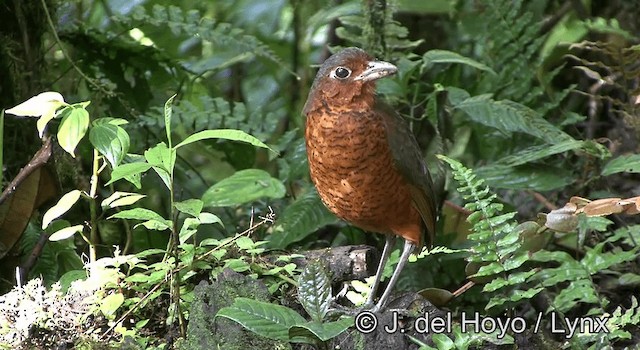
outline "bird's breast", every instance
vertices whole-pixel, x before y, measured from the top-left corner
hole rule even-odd
[[[315,185],[321,198],[327,207],[339,217],[366,230],[383,233],[390,233],[394,232],[393,223],[398,220],[417,221],[403,217],[416,215],[411,203],[408,185],[402,175],[397,171],[387,138],[384,122],[381,117],[373,113],[363,113],[323,110],[307,114],[306,132],[306,144],[311,178]]]

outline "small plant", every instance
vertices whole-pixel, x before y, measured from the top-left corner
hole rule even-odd
[[[223,139],[243,142],[268,149],[267,145],[242,131],[236,130],[206,130],[191,135],[174,146],[171,129],[171,106],[174,96],[165,103],[164,115],[167,143],[161,142],[139,155],[128,153],[130,141],[127,132],[121,127],[128,122],[115,118],[98,118],[91,123],[87,107],[89,102],[67,104],[59,93],[45,92],[7,111],[15,115],[36,117],[39,134],[44,137],[48,123],[54,119],[62,119],[57,133],[57,141],[64,150],[75,158],[75,149],[88,132],[93,151],[91,186],[89,191],[74,189],[63,195],[58,202],[45,213],[42,221],[42,229],[56,228],[48,238],[53,241],[66,240],[78,233],[89,246],[88,278],[97,290],[101,288],[113,289],[111,293],[106,291],[96,307],[112,324],[111,329],[117,329],[124,334],[131,335],[121,324],[123,317],[116,321],[116,314],[122,306],[128,307],[130,312],[162,295],[167,280],[171,299],[168,324],[178,324],[184,336],[186,330],[185,309],[181,304],[187,300],[182,294],[188,291],[184,283],[200,269],[209,270],[213,267],[203,260],[209,255],[220,260],[226,253],[225,247],[233,243],[243,250],[255,254],[261,251],[259,245],[242,235],[223,241],[205,240],[198,245],[190,242],[201,224],[223,224],[217,216],[204,210],[205,202],[201,199],[176,200],[174,174],[177,151],[183,147],[198,141],[210,139]],[[141,221],[133,227],[141,226],[149,230],[170,231],[170,238],[166,249],[144,251],[136,255],[121,255],[117,246],[113,252],[114,257],[97,258],[97,228],[103,215],[112,210],[117,211],[106,219],[115,219]],[[122,209],[137,204],[146,195],[136,193],[115,191],[98,205],[98,192],[100,177],[107,168],[112,168],[111,179],[105,185],[110,185],[119,180],[124,179],[141,189],[141,174],[152,169],[159,176],[169,193],[171,211],[169,217],[165,217],[149,209],[144,208]],[[90,217],[86,224],[70,225],[66,220],[58,220],[82,198],[89,202]],[[242,174],[237,173],[227,180],[239,188],[245,185],[255,186],[258,180],[269,181],[270,177],[263,172],[246,172]],[[226,184],[222,181],[210,188],[204,197],[209,205],[217,199],[216,195]],[[121,287],[142,291],[150,290],[142,299],[126,298]],[[149,265],[142,260],[159,253],[163,254],[162,261]],[[282,190],[271,185],[272,192],[259,192],[258,196],[269,195]],[[249,201],[256,196],[256,191],[247,191],[247,196],[239,197]],[[246,232],[252,232],[257,227],[273,220],[273,216],[267,218]],[[140,273],[128,274],[139,269],[147,270],[149,274]],[[233,266],[232,261],[227,261],[225,266]],[[83,279],[82,275],[75,274],[76,278]],[[266,271],[276,275],[280,272]]]
[[[298,289],[298,300],[311,319],[310,322],[293,309],[281,305],[253,300],[248,298],[237,298],[231,306],[223,308],[217,313],[216,317],[223,317],[233,320],[253,332],[271,339],[297,343],[306,343],[320,347],[327,341],[339,335],[353,325],[353,317],[344,317],[333,321],[327,320],[331,303],[333,299],[331,289],[330,279],[321,262],[314,261],[309,263],[299,276],[297,281]]]

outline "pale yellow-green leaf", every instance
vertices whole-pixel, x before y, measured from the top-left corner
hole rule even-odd
[[[46,229],[52,221],[56,219],[65,213],[77,202],[81,195],[81,191],[77,190],[72,190],[63,196],[58,202],[58,203],[51,208],[44,214],[42,226],[43,229]]]
[[[114,208],[120,206],[130,205],[135,203],[139,200],[146,197],[145,195],[135,193],[123,192],[116,192],[101,202],[101,208]]]
[[[75,157],[75,148],[86,133],[89,125],[89,114],[84,108],[74,108],[68,115],[64,116],[58,130],[57,136],[60,146],[73,157]]]
[[[6,110],[7,113],[19,116],[27,116],[38,117],[50,112],[55,112],[56,109],[66,104],[62,95],[57,92],[44,92],[25,101],[10,109]]]
[[[57,231],[50,235],[49,240],[52,241],[58,241],[66,239],[71,237],[77,232],[82,232],[83,228],[83,225],[76,225],[71,227],[67,227]]]
[[[36,124],[39,135],[39,137],[42,137],[49,121],[50,121],[56,116],[56,112],[55,108],[54,108],[45,112],[38,120]]]
[[[122,293],[116,293],[114,294],[110,294],[100,301],[100,309],[103,314],[108,318],[114,315],[117,310],[124,302],[124,297]]]

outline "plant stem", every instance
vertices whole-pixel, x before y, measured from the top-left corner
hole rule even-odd
[[[171,228],[170,249],[174,259],[174,268],[171,272],[171,294],[175,310],[175,317],[177,317],[181,337],[186,338],[186,321],[182,312],[181,306],[179,268],[179,243],[178,220],[178,212],[175,206],[174,177],[174,163],[170,169],[170,210],[172,223]],[[177,151],[175,149],[171,149],[172,153]]]
[[[90,184],[91,184],[89,195],[90,199],[89,203],[90,207],[90,234],[89,249],[90,263],[95,262],[97,258],[96,247],[98,242],[97,217],[96,196],[98,184],[98,175],[100,171],[100,156],[98,151],[94,148],[93,153],[93,159],[92,172]]]

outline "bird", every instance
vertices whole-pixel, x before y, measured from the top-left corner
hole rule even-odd
[[[417,142],[407,122],[391,107],[376,95],[376,81],[397,73],[398,67],[388,62],[377,60],[360,48],[348,47],[332,55],[321,65],[313,82],[302,112],[306,116],[305,141],[311,179],[324,205],[339,218],[366,231],[385,235],[385,242],[371,290],[363,308],[376,312],[383,309],[411,253],[417,248],[433,244],[437,213],[433,182]],[[386,288],[378,302],[374,303],[384,268],[398,236],[405,240],[400,259]]]

